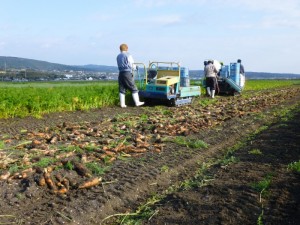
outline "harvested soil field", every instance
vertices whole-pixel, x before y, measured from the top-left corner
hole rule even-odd
[[[187,187],[183,186],[177,191],[167,195],[158,203],[153,206],[155,210],[156,214],[147,224],[257,224],[277,224],[300,224],[300,194],[299,190],[300,186],[300,173],[294,173],[287,169],[289,163],[293,162],[299,158],[300,150],[300,112],[292,120],[274,124],[251,140],[246,143],[249,144],[238,149],[232,154],[230,159],[233,161],[226,165],[218,164],[213,166],[195,179],[191,179],[191,184]],[[270,182],[270,185],[264,189],[258,185],[264,182]]]
[[[300,174],[288,169],[289,164],[299,160],[300,142],[300,120],[299,105],[300,95],[299,86],[294,88],[247,93],[242,96],[218,96],[216,100],[207,99],[207,105],[201,104],[196,100],[193,105],[176,108],[170,108],[162,106],[120,109],[116,107],[84,112],[57,113],[46,115],[41,119],[29,118],[0,120],[0,177],[0,224],[122,224],[133,224],[137,222],[146,224],[299,224],[300,182]]]

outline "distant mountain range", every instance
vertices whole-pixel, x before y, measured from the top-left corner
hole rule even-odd
[[[0,70],[23,69],[27,69],[41,71],[71,71],[69,70],[78,71],[111,72],[118,72],[118,68],[115,66],[95,65],[91,64],[87,65],[67,65],[47,62],[45,61],[30,59],[15,57],[0,56]],[[280,73],[253,72],[246,72],[247,79],[300,79],[300,74]],[[190,70],[190,74],[189,74],[192,79],[198,79],[202,78],[203,74],[203,70]]]
[[[12,69],[27,69],[45,71],[62,71],[69,70],[80,71],[85,70],[83,71],[112,72],[117,72],[117,67],[115,66],[95,65],[89,64],[91,65],[67,65],[55,63],[51,63],[49,62],[31,59],[22,58],[16,57],[12,57],[0,56],[0,70],[5,70],[5,66],[7,70]]]
[[[282,73],[275,73],[257,72],[247,72],[246,70],[246,79],[300,79],[300,74]],[[196,79],[203,78],[203,74],[204,74],[203,70],[191,70],[189,75],[192,79]]]

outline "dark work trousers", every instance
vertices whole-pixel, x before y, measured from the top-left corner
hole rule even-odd
[[[125,94],[126,94],[126,90],[130,90],[132,94],[133,93],[137,93],[138,91],[138,90],[134,82],[134,80],[131,72],[127,71],[124,71],[119,73],[118,81],[119,85],[119,92]]]
[[[215,90],[216,84],[216,77],[207,77],[206,80],[206,87],[210,87],[210,90]]]

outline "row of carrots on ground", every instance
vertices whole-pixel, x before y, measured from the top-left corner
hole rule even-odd
[[[42,186],[46,186],[54,192],[54,193],[63,194],[67,193],[70,189],[70,187],[77,189],[83,189],[92,187],[98,185],[102,181],[101,177],[92,177],[90,171],[85,167],[83,163],[77,162],[73,160],[71,162],[74,167],[74,169],[80,176],[85,177],[90,179],[80,184],[75,184],[65,177],[64,179],[61,175],[57,174],[55,176],[56,183],[51,175],[51,167],[44,170],[43,173],[37,181],[38,185]],[[132,156],[132,154],[129,155],[128,153],[145,153],[151,149],[156,152],[160,152],[164,145],[160,143],[153,143],[151,144],[146,141],[146,137],[138,133],[135,138],[135,145],[125,145],[124,143],[126,139],[115,147],[111,148],[104,146],[101,151],[104,154],[101,154],[100,158],[103,159],[108,156],[110,158],[109,163],[116,159],[119,153],[122,152],[122,155],[127,154],[127,156]],[[64,166],[71,161],[67,158],[60,160]],[[84,155],[81,160],[82,162],[86,162],[87,160]],[[160,136],[156,136],[156,140],[160,140]]]
[[[135,135],[135,145],[125,145],[126,138],[115,147],[113,148],[104,145],[100,150],[95,150],[95,152],[86,154],[81,154],[81,164],[73,160],[71,161],[74,168],[79,175],[86,177],[91,177],[90,173],[84,166],[85,163],[95,160],[99,159],[105,161],[106,163],[110,163],[117,159],[119,155],[128,157],[137,156],[146,152],[150,150],[156,152],[160,152],[165,144],[159,143],[154,143],[150,144],[147,140],[146,136],[139,134]],[[52,180],[50,175],[49,175],[53,168],[59,164],[65,165],[72,158],[77,154],[74,151],[70,152],[64,152],[60,154],[56,154],[57,150],[53,149],[49,149],[41,150],[35,149],[38,151],[44,156],[53,157],[61,161],[54,165],[50,166],[43,171],[43,175],[37,180],[37,184],[41,186],[45,186],[45,183],[52,190],[57,193],[65,193],[69,188],[69,183],[66,178],[62,179],[57,178],[58,182],[56,186]],[[11,174],[8,170],[0,175],[0,180],[6,180],[9,182],[13,179],[26,179],[32,174],[38,173],[41,174],[41,168],[34,166],[34,160],[38,161],[41,157],[33,158],[23,157],[22,163],[27,166],[31,166],[30,168],[22,171]],[[80,189],[88,187],[92,185],[96,185],[100,182],[99,178],[94,178],[86,183],[78,186],[79,190]],[[159,134],[158,136],[157,134],[156,139],[157,142],[161,142]],[[37,145],[36,140],[33,140],[35,147]],[[81,144],[80,148],[84,149],[84,144]],[[96,153],[98,157],[94,157]]]
[[[119,155],[127,157],[132,157],[139,156],[144,153],[151,151],[152,152],[160,153],[165,145],[162,143],[162,139],[158,128],[162,130],[166,129],[178,133],[188,132],[188,129],[185,127],[181,127],[171,125],[159,126],[154,132],[154,141],[153,137],[147,136],[137,133],[133,135],[134,137],[133,139],[134,143],[127,145],[125,137],[118,145],[114,147],[110,147],[109,145],[105,145],[94,150],[94,153],[88,153],[93,156],[93,160],[101,159],[106,163],[110,163],[117,159]],[[41,157],[46,156],[50,157],[54,157],[57,159],[61,159],[71,157],[76,154],[74,151],[70,152],[65,152],[58,154],[59,149],[49,149],[49,145],[46,148],[42,147],[44,142],[35,138],[30,142],[26,142],[26,145],[22,145],[18,145],[18,149],[26,148],[26,146],[30,146],[31,152],[35,151],[41,155]],[[12,174],[8,171],[0,175],[0,180],[22,179],[27,178],[28,174],[35,172],[30,168],[19,172]],[[35,162],[39,160],[39,158],[34,160],[34,159],[27,157],[23,157],[22,162],[18,162],[27,166],[33,166]],[[74,142],[70,144],[76,146],[77,146],[83,149],[91,144],[88,142]],[[45,133],[30,133],[30,137],[44,137]],[[82,155],[82,161],[84,164],[87,160],[86,155]],[[174,134],[171,131],[169,134],[170,135]],[[150,138],[152,141],[149,141]]]
[[[65,194],[71,189],[83,189],[92,187],[98,185],[102,181],[102,177],[92,177],[89,170],[81,163],[73,161],[72,162],[73,166],[74,164],[74,169],[77,173],[83,177],[89,178],[87,180],[83,181],[79,184],[73,181],[69,178],[61,176],[59,173],[54,174],[55,180],[51,174],[52,170],[51,167],[49,168],[44,169],[44,170],[36,180],[38,185],[41,186],[46,186],[55,193],[60,194]],[[62,163],[65,164],[69,162],[66,158],[65,160],[62,160]]]
[[[103,146],[101,150],[99,158],[107,162],[111,162],[117,159],[120,152],[124,154],[131,154],[125,156],[137,156],[150,150],[151,151],[159,153],[163,148],[163,146],[160,135],[164,135],[166,134],[170,136],[179,135],[185,135],[193,131],[197,131],[199,127],[195,127],[196,121],[191,121],[191,124],[188,123],[186,119],[182,115],[181,119],[185,122],[185,126],[179,124],[175,125],[169,124],[158,124],[153,131],[155,138],[154,143],[149,143],[148,141],[149,137],[147,137],[138,133],[137,134],[133,134],[135,143],[130,145],[125,144],[126,139],[115,147]],[[43,139],[46,138],[49,144],[55,144],[59,139],[57,135],[50,136],[49,133],[38,132],[36,133],[28,133],[29,136],[35,139],[30,143],[31,148],[38,150],[44,143]],[[1,175],[1,179],[16,178],[26,178],[26,171],[23,172],[11,175],[9,172]],[[81,142],[73,141],[72,145],[78,146],[84,150],[85,143],[90,144],[87,142]],[[79,126],[68,129],[73,131],[73,135],[79,135],[81,134],[80,130],[73,129],[81,127]],[[49,150],[47,146],[43,148],[45,156],[47,153],[58,151],[56,150]],[[70,156],[70,153],[63,153],[54,157],[59,158]],[[40,140],[36,139],[37,137],[43,138]],[[26,147],[21,145],[20,145],[19,148]],[[209,115],[211,113],[205,113]],[[73,153],[71,151],[71,156]],[[191,127],[191,125],[195,125]]]
[[[189,124],[187,124],[186,119],[183,118],[186,123],[185,126],[179,124],[175,125],[169,124],[158,124],[153,131],[155,138],[154,143],[149,142],[150,137],[139,134],[133,134],[134,138],[134,144],[129,145],[125,144],[126,139],[125,139],[115,147],[111,147],[108,145],[104,145],[100,151],[99,149],[100,156],[98,157],[106,162],[110,163],[117,159],[121,152],[123,156],[138,156],[146,152],[150,151],[159,153],[163,148],[164,144],[162,144],[161,135],[166,134],[170,136],[179,135],[186,135],[192,131],[197,131],[199,127],[193,127],[195,126],[189,128]],[[58,140],[56,135],[49,137],[49,134],[41,132],[34,133],[28,133],[29,137],[36,138],[32,140],[30,144],[31,150],[42,148],[41,149],[45,156],[55,156],[56,158],[60,158],[67,157],[71,156],[74,152],[66,153],[62,153],[58,155],[55,155],[56,149],[49,150],[49,146],[43,146],[44,143],[43,138],[47,138],[49,144],[55,144]],[[23,171],[23,172],[14,174],[12,175],[8,172],[1,175],[1,179],[25,178],[28,171]],[[85,144],[89,146],[89,142],[81,142],[74,141],[70,144],[85,149]],[[82,133],[78,130],[73,130],[75,135],[79,135]],[[20,145],[19,148],[23,148],[26,146]],[[35,137],[39,137],[43,139],[39,140]]]
[[[75,171],[81,176],[88,180],[83,181],[79,184],[78,184],[70,179],[61,175],[56,171],[54,176],[52,173],[54,166],[49,166],[46,168],[35,167],[26,169],[21,172],[16,173],[12,175],[8,172],[1,175],[1,180],[7,180],[9,183],[13,179],[27,179],[33,174],[34,179],[38,185],[42,187],[46,186],[55,193],[61,194],[65,194],[71,189],[83,189],[92,187],[100,184],[102,177],[93,177],[88,169],[81,163],[74,160],[69,161],[68,159],[64,159],[60,161],[63,165],[69,162],[73,165]]]

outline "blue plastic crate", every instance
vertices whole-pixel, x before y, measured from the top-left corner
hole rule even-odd
[[[190,78],[188,77],[181,77],[180,80],[180,86],[183,87],[189,87],[190,85]]]
[[[240,72],[240,64],[238,63],[230,63],[230,74],[239,74]]]
[[[240,85],[240,64],[238,63],[230,63],[230,78],[238,85]]]
[[[189,77],[189,69],[186,67],[180,67],[180,77]],[[174,70],[178,71],[178,67],[173,67],[173,71]]]
[[[185,67],[180,67],[180,73],[181,77],[189,77],[189,69]]]
[[[229,70],[229,66],[227,65],[221,67],[220,76],[223,78],[225,78],[229,77],[230,71]]]

